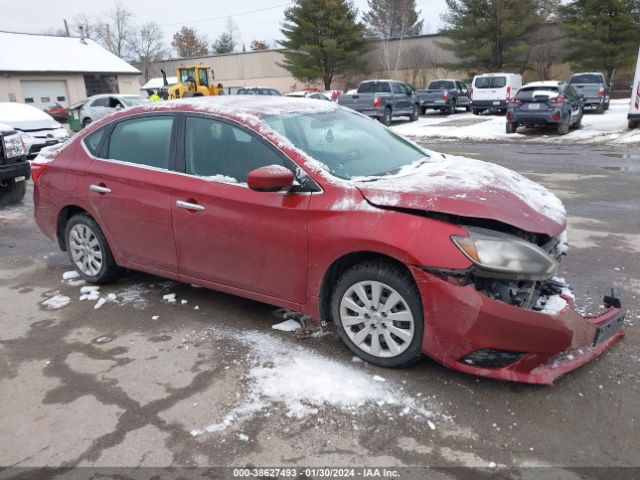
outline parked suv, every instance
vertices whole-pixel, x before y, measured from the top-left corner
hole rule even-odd
[[[510,100],[518,91],[522,85],[522,78],[520,74],[506,73],[491,73],[474,76],[471,93],[471,102],[472,110],[475,115],[487,110],[498,110],[502,113],[506,112]]]
[[[403,82],[392,80],[369,80],[361,82],[355,94],[344,94],[337,98],[339,104],[350,108],[370,117],[375,118],[385,125],[390,125],[394,116],[409,116],[411,121],[415,121],[419,118],[420,110],[420,103],[413,87]]]
[[[576,73],[571,77],[569,82],[579,95],[583,97],[583,102],[585,107],[595,108],[597,113],[604,113],[604,111],[609,109],[611,88],[607,83],[605,77],[602,73],[594,72]]]
[[[449,114],[455,113],[457,107],[464,107],[467,111],[471,111],[471,106],[468,87],[465,83],[459,80],[451,79],[446,79],[442,80],[435,80],[431,82],[426,89],[417,91],[416,94],[419,100],[422,114],[425,114],[428,109],[440,110]]]
[[[553,126],[557,128],[560,135],[568,134],[570,128],[580,128],[583,114],[583,107],[582,100],[571,85],[565,82],[553,81],[545,82],[534,82],[526,85],[521,88],[515,98],[511,100],[507,113],[506,134],[514,133],[519,126],[537,127],[542,126]]]
[[[30,165],[26,158],[25,148],[20,135],[14,128],[8,125],[0,123],[0,206],[20,202],[24,197],[26,190],[26,182],[30,177]]]

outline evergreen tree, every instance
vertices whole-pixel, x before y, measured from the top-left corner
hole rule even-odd
[[[566,58],[575,68],[604,71],[610,83],[616,69],[630,66],[634,64],[640,40],[640,0],[573,0],[561,9],[562,18],[567,35],[567,42],[568,50]]]
[[[459,59],[461,65],[471,70],[494,71],[507,67],[521,64],[523,59],[531,48],[528,38],[548,20],[555,10],[554,6],[558,0],[446,0],[449,11],[441,16],[445,24],[444,34],[453,42],[442,44],[443,48],[453,51]]]
[[[233,52],[238,42],[238,28],[235,22],[232,18],[228,18],[226,24],[225,30],[214,42],[212,46],[213,48],[213,52],[217,54],[225,54]]]
[[[308,81],[322,80],[326,90],[330,89],[331,83],[336,76],[354,69],[364,70],[366,64],[362,57],[367,50],[364,26],[356,20],[357,11],[348,0],[294,0],[294,5],[285,11],[285,19],[281,31],[286,39],[280,43],[285,49],[283,67],[299,80]]]
[[[363,20],[366,26],[366,33],[368,37],[385,39],[406,37],[420,35],[423,30],[423,20],[419,19],[421,12],[416,10],[416,0],[368,0],[369,11],[363,15]]]

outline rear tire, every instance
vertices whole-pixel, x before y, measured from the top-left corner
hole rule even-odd
[[[568,120],[568,121],[562,124],[558,127],[558,134],[561,135],[565,135],[569,133],[569,124],[570,120]]]
[[[465,108],[466,112],[470,112],[471,111],[471,107],[470,106],[466,106]]]
[[[596,108],[596,113],[601,114],[603,114],[605,110],[604,105],[604,104],[600,103],[602,104],[598,104]]]
[[[421,113],[422,115],[426,115],[427,109],[426,107],[421,107]]]
[[[516,133],[517,127],[514,123],[510,122],[507,122],[506,125],[506,132],[507,134],[511,134]]]
[[[97,223],[87,214],[75,214],[68,222],[65,229],[65,237],[67,253],[71,262],[74,267],[86,281],[96,284],[106,284],[116,278],[121,271],[115,261],[105,236]]]
[[[630,129],[634,129],[638,127],[639,123],[637,120],[630,120],[632,119],[628,120],[628,128]]]
[[[26,181],[22,181],[16,182],[13,178],[7,180],[7,186],[0,186],[0,207],[3,206],[20,203],[23,199],[26,193]]]
[[[604,105],[604,110],[607,111],[605,110],[609,110],[610,106],[610,101],[606,101],[608,102]]]
[[[583,117],[584,114],[582,110],[581,110],[577,121],[574,123],[573,128],[576,129],[580,129],[582,125],[581,124]]]
[[[384,124],[386,126],[390,126],[392,122],[392,111],[390,107],[385,107],[383,115],[380,119],[380,122]]]
[[[473,115],[478,115],[482,112],[480,111],[482,110],[473,108],[472,111]]]
[[[83,127],[84,128],[88,127],[92,122],[93,121],[89,118],[85,118],[82,123]]]
[[[411,276],[396,265],[383,261],[368,261],[354,266],[345,272],[336,283],[331,298],[331,313],[340,339],[353,353],[368,362],[383,367],[400,367],[409,365],[420,358],[424,329],[424,320],[420,293]]]
[[[447,114],[452,115],[456,113],[456,102],[457,101],[453,100],[448,104]]]

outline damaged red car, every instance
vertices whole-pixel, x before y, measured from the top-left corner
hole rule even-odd
[[[498,379],[545,384],[595,358],[623,335],[624,316],[616,290],[605,297],[606,310],[598,316],[583,316],[575,311],[570,287],[555,274],[567,247],[565,210],[559,199],[545,188],[512,171],[490,163],[438,154],[421,148],[366,117],[328,102],[266,97],[215,97],[168,102],[131,108],[94,123],[63,146],[46,150],[33,164],[35,216],[41,230],[60,245],[83,278],[92,283],[110,282],[124,268],[138,270],[280,306],[334,325],[342,341],[355,354],[373,364],[389,367],[405,366],[424,354],[455,370]]]

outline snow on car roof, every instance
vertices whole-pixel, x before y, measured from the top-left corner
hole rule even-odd
[[[523,85],[522,89],[526,88],[533,87],[557,87],[564,83],[566,83],[562,81],[539,81],[537,82],[533,82]]]
[[[25,72],[83,72],[140,74],[139,70],[130,65],[92,40],[88,39],[82,40],[76,37],[62,37],[47,35],[26,34],[0,31],[0,71]]]
[[[12,127],[9,125],[2,123],[0,123],[0,133],[10,133],[14,131],[13,127]]]
[[[0,102],[0,121],[11,124],[11,122],[41,120],[54,120],[49,115],[37,108],[32,106],[14,102]]]

